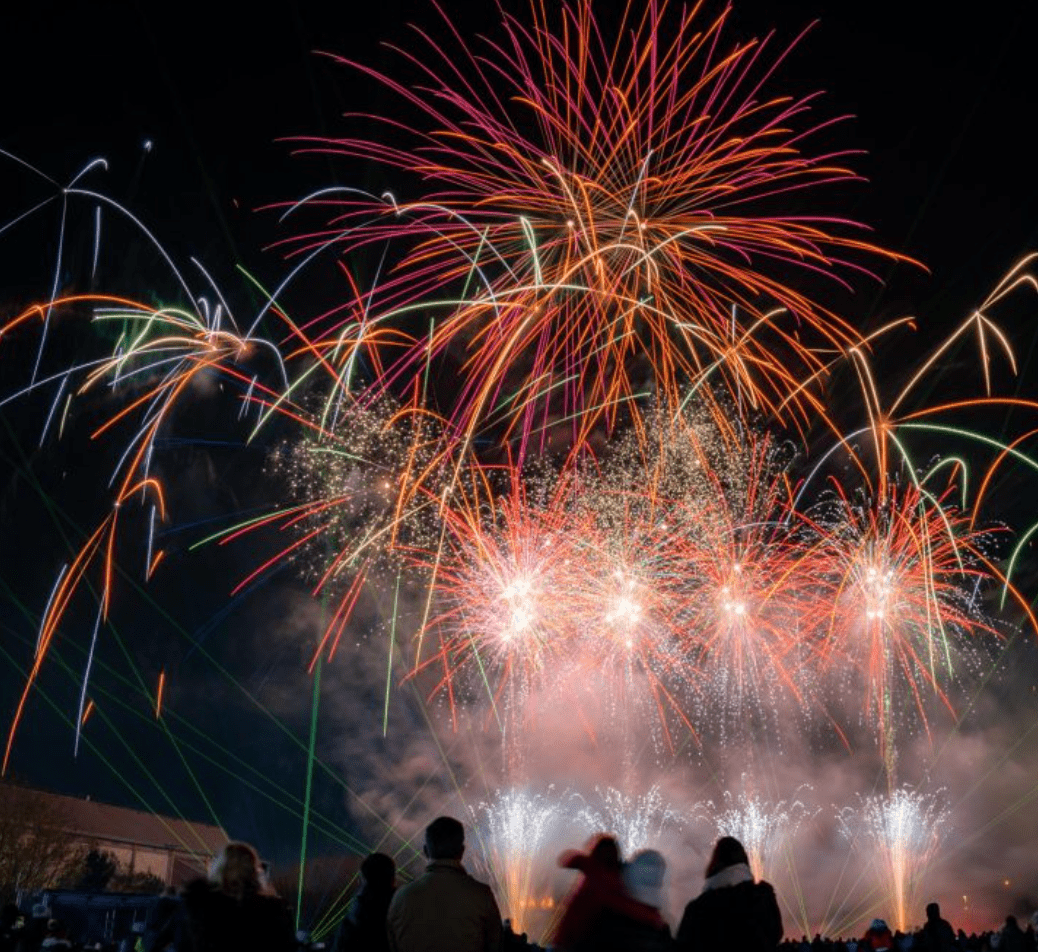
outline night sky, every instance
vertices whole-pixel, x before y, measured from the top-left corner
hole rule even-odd
[[[3,13],[0,67],[0,148],[63,182],[96,155],[109,159],[109,171],[90,180],[139,215],[179,263],[197,256],[246,313],[257,304],[234,269],[239,262],[266,284],[282,273],[277,214],[264,208],[329,184],[408,189],[353,160],[292,154],[291,136],[337,134],[346,110],[393,108],[390,96],[346,68],[314,55],[320,49],[390,69],[397,61],[379,43],[409,43],[409,21],[442,32],[435,8],[423,2],[297,3],[260,15],[254,5],[191,2],[174,4],[22,4]],[[312,608],[290,574],[279,574],[242,601],[226,598],[257,552],[186,549],[222,516],[263,503],[255,483],[267,464],[263,448],[243,446],[240,427],[213,444],[206,414],[237,411],[231,394],[221,394],[179,419],[158,468],[171,487],[170,557],[152,585],[138,590],[139,571],[123,584],[97,661],[98,712],[84,731],[84,747],[74,759],[72,727],[93,614],[77,612],[29,707],[11,766],[15,776],[51,789],[220,822],[287,866],[298,852],[299,820],[283,803],[302,796],[311,683],[304,670],[312,643]],[[1038,195],[1032,143],[1038,84],[1033,65],[1038,6],[1027,1],[977,4],[964,18],[942,4],[795,2],[737,4],[727,35],[744,38],[776,29],[786,41],[819,20],[771,84],[797,93],[825,89],[824,114],[854,116],[828,134],[837,145],[865,150],[853,163],[868,181],[833,189],[826,207],[871,225],[877,243],[921,261],[926,268],[888,267],[883,285],[863,280],[856,296],[835,296],[832,304],[864,327],[908,313],[918,316],[921,329],[888,358],[891,379],[976,305],[1019,257],[1038,248]],[[36,623],[67,547],[103,509],[109,468],[80,433],[39,448],[49,395],[0,406],[0,722],[6,730],[32,651]],[[312,850],[329,854],[349,849],[352,835],[370,843],[371,826],[340,780],[360,791],[395,783],[375,808],[388,815],[404,811],[426,755],[400,737],[424,730],[404,697],[394,703],[391,732],[382,739],[381,687],[359,654],[341,654],[326,677],[314,801],[328,827],[316,830]],[[988,711],[976,750],[955,766],[1005,808],[995,791],[1001,778],[1026,776],[1038,763],[1032,683],[1036,654],[1017,644],[999,663],[1004,705]],[[0,236],[0,318],[49,293],[59,222],[56,207]],[[1029,876],[1005,901],[1022,911],[1038,902],[1033,860],[1037,827],[1011,818],[979,840],[965,860],[992,859],[982,874],[1001,885],[1001,856],[1012,879]],[[110,225],[98,285],[137,292],[162,270],[127,227]],[[1038,399],[1035,352],[1038,297],[1021,296],[1000,314],[1017,350],[1020,375],[1001,390]],[[35,177],[0,155],[0,226],[49,192]],[[1007,478],[997,505],[997,517],[1019,527],[1035,521],[1035,480]],[[150,715],[146,695],[162,669],[169,678],[167,705],[186,719],[174,728],[183,744],[178,754]],[[0,343],[0,398],[19,386],[35,348],[25,339]],[[492,3],[443,3],[467,36],[492,30],[498,18]],[[89,254],[94,234],[88,218],[69,221],[70,262]],[[334,302],[341,290],[330,273],[306,288],[312,303]],[[967,392],[978,380],[965,358],[948,363]],[[74,355],[85,339],[71,332],[54,347]],[[443,804],[449,792],[441,777],[423,802]],[[365,619],[377,629],[380,606],[371,605]],[[601,3],[603,21],[615,15],[615,4]],[[372,770],[379,759],[400,769]]]

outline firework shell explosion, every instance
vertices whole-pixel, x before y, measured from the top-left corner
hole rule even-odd
[[[996,357],[1015,373],[1013,350],[991,313],[1032,278],[1026,258],[889,393],[882,361],[888,341],[915,327],[907,319],[859,330],[798,289],[811,277],[844,282],[866,262],[899,257],[856,238],[861,228],[837,216],[782,210],[790,195],[853,177],[840,153],[811,150],[813,100],[768,93],[783,53],[764,43],[725,44],[723,24],[658,2],[630,9],[613,47],[584,1],[548,10],[533,4],[529,23],[505,15],[499,41],[402,55],[426,78],[418,88],[360,66],[400,95],[415,121],[381,116],[414,143],[394,146],[372,136],[309,140],[304,146],[376,162],[422,193],[408,203],[336,187],[288,206],[288,223],[323,214],[326,225],[285,239],[292,270],[248,320],[239,320],[207,272],[182,272],[140,221],[82,180],[100,170],[92,164],[59,188],[56,200],[127,217],[169,268],[173,307],[125,295],[52,293],[0,325],[0,345],[35,340],[35,361],[4,404],[42,392],[51,397],[43,437],[63,438],[83,405],[91,436],[115,456],[105,510],[55,579],[5,745],[6,771],[31,694],[66,621],[89,603],[94,620],[74,723],[77,748],[88,717],[92,657],[128,552],[140,549],[144,581],[159,571],[166,555],[155,530],[173,520],[157,461],[185,403],[225,383],[238,394],[238,417],[214,421],[267,450],[271,503],[258,515],[233,514],[195,546],[276,541],[229,593],[235,598],[289,563],[329,610],[309,654],[311,670],[338,652],[363,592],[390,603],[385,692],[413,685],[426,700],[445,699],[441,730],[458,731],[465,710],[500,744],[503,783],[518,791],[544,737],[537,713],[545,696],[596,735],[596,723],[621,726],[615,759],[629,771],[646,755],[669,768],[719,739],[753,743],[818,724],[847,747],[872,746],[894,791],[901,744],[956,718],[957,691],[1019,619],[1034,630],[1029,598],[1012,584],[1019,554],[1032,533],[987,522],[985,505],[999,476],[1012,465],[1038,469],[1020,447],[1034,428],[996,437],[973,422],[1035,413],[1038,404],[997,394]],[[391,262],[368,286],[350,284],[341,308],[296,320],[281,299],[320,254],[351,255],[378,244]],[[489,849],[513,911],[532,901],[529,871],[501,853],[516,836],[537,839],[550,824],[550,805],[516,792],[486,811]],[[975,398],[921,399],[940,392],[942,359],[976,341],[982,389]],[[775,848],[747,816],[786,817],[783,807],[731,803],[724,830],[741,830],[762,869]],[[86,319],[105,349],[69,363],[53,343]],[[619,817],[665,816],[619,791],[596,815],[620,830]],[[836,380],[853,387],[839,415],[830,411]],[[889,871],[904,909],[905,864]],[[936,459],[924,448],[936,437],[952,448]],[[447,384],[439,378],[448,355],[459,371]],[[991,592],[1010,610],[993,614]]]
[[[526,445],[554,418],[568,420],[575,447],[589,438],[600,420],[611,425],[625,403],[638,398],[637,378],[649,367],[653,391],[675,404],[690,379],[710,378],[711,384],[783,419],[822,409],[809,384],[826,363],[809,339],[840,352],[863,342],[862,334],[781,277],[788,270],[841,283],[867,267],[863,262],[899,257],[861,239],[861,227],[834,215],[795,213],[794,194],[855,177],[843,164],[850,154],[812,151],[811,138],[835,121],[809,119],[816,97],[795,98],[766,91],[788,50],[773,51],[769,41],[730,45],[723,37],[727,12],[711,23],[692,10],[655,2],[628,10],[611,43],[585,0],[553,9],[532,4],[529,24],[505,15],[501,39],[480,50],[442,48],[420,32],[421,52],[401,52],[420,78],[416,89],[360,64],[348,64],[383,82],[415,117],[413,126],[396,117],[356,116],[366,130],[388,125],[411,140],[397,147],[366,136],[304,140],[301,149],[363,158],[424,183],[420,200],[370,199],[354,189],[324,189],[313,200],[328,222],[287,242],[293,255],[307,255],[331,244],[348,252],[386,240],[403,252],[374,297],[372,321],[390,320],[442,296],[443,317],[387,370],[392,380],[406,379],[453,345],[463,350],[462,381],[447,415],[466,434],[497,418]]]

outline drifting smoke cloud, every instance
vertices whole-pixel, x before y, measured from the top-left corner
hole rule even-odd
[[[725,791],[751,794],[773,803],[794,797],[803,802],[806,819],[787,832],[771,862],[771,878],[781,897],[787,935],[806,933],[859,934],[874,915],[891,919],[888,882],[866,843],[851,844],[838,828],[836,810],[860,803],[860,797],[887,792],[886,774],[874,739],[861,721],[859,697],[830,705],[827,716],[845,726],[846,743],[817,723],[807,731],[796,711],[788,711],[790,729],[771,738],[664,736],[649,708],[633,703],[639,685],[632,683],[625,699],[610,696],[586,674],[552,679],[551,684],[527,688],[520,717],[474,692],[451,712],[440,691],[430,703],[435,672],[409,680],[410,639],[425,602],[401,588],[388,706],[386,693],[392,590],[361,602],[337,656],[323,667],[319,755],[340,771],[351,792],[346,807],[372,847],[398,853],[400,861],[417,871],[421,829],[436,815],[450,812],[467,822],[472,860],[480,847],[474,825],[479,805],[512,788],[594,801],[597,788],[612,788],[637,798],[657,786],[662,803],[682,820],[668,825],[658,847],[669,866],[667,914],[675,925],[685,903],[699,892]],[[981,928],[999,923],[1008,912],[1029,916],[1034,904],[1031,845],[1038,837],[1038,817],[1027,807],[1036,790],[1038,747],[1031,739],[1037,725],[1029,706],[1034,690],[1024,672],[1035,670],[1035,647],[1021,640],[1011,645],[985,685],[971,684],[976,695],[955,700],[965,717],[957,728],[946,710],[929,712],[930,733],[912,726],[899,741],[896,779],[925,793],[945,792],[953,832],[914,885],[909,921],[922,922],[925,902],[936,899],[956,927]],[[325,624],[320,606],[299,593],[279,629],[297,652],[296,675],[271,686],[279,709],[300,719],[309,705],[311,680],[305,669]],[[536,873],[558,900],[573,881],[573,875],[554,869],[555,859],[564,849],[583,846],[588,830],[577,822],[558,822],[543,841]],[[503,756],[505,731],[523,732],[514,759]]]

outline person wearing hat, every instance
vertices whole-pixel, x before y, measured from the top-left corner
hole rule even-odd
[[[613,836],[601,835],[596,837],[588,852],[566,851],[559,859],[559,867],[580,871],[584,876],[566,900],[552,943],[553,948],[567,952],[596,952],[612,947],[612,941],[620,927],[625,925],[644,926],[656,932],[667,928],[658,909],[635,898],[628,892],[623,874],[624,870],[618,843]]]
[[[887,925],[882,918],[876,918],[871,921],[870,926],[862,940],[862,944],[866,949],[870,949],[874,952],[881,952],[892,949],[894,945],[893,938]]]
[[[666,872],[665,858],[656,850],[646,849],[637,853],[623,866],[622,877],[625,890],[631,899],[645,907],[646,914],[650,909],[660,916],[664,902],[664,883]],[[657,924],[624,916],[616,916],[612,931],[610,947],[618,952],[669,952],[674,948],[669,926],[664,922]]]
[[[774,952],[783,936],[781,915],[773,887],[764,881],[756,882],[750,869],[748,856],[742,844],[735,837],[725,836],[717,841],[706,870],[703,892],[686,906],[677,934],[676,945],[681,952]]]

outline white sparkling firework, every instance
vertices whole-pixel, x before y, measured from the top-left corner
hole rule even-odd
[[[510,919],[515,933],[528,932],[532,919],[542,910],[551,909],[554,905],[550,891],[554,855],[551,847],[553,838],[561,829],[566,819],[563,803],[566,794],[557,794],[550,786],[545,794],[533,793],[522,789],[498,791],[494,799],[471,809],[485,865],[504,918]]]
[[[736,795],[726,791],[724,795],[724,809],[710,816],[718,837],[731,836],[739,840],[746,850],[755,880],[771,878],[776,859],[784,847],[792,841],[801,823],[812,814],[801,800],[771,802],[755,795],[744,793]]]
[[[606,833],[616,837],[623,856],[628,857],[639,850],[658,845],[682,823],[682,815],[664,800],[660,787],[656,785],[643,795],[628,795],[613,787],[596,788],[596,803],[584,805],[579,811],[576,819],[592,833]]]
[[[876,859],[897,928],[903,931],[907,928],[909,911],[915,908],[914,894],[920,878],[929,866],[950,831],[950,812],[942,792],[924,794],[902,787],[887,795],[862,797],[858,808],[850,807],[837,811],[837,818],[842,830],[854,846],[863,845]]]

